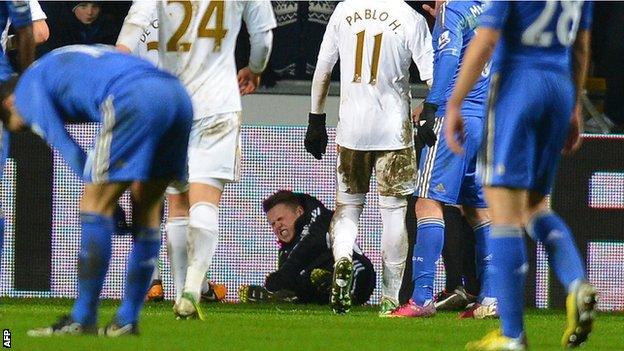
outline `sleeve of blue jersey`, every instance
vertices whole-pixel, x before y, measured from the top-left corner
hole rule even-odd
[[[579,28],[582,30],[590,30],[591,28],[592,23],[593,19],[593,2],[591,1],[585,1],[582,8],[581,20],[580,21]]]
[[[461,26],[462,20],[460,15],[449,9],[445,9],[437,18],[434,31],[434,39],[435,55],[433,84],[426,101],[439,106],[445,101],[446,91],[457,69],[463,43],[463,32]]]
[[[5,3],[8,8],[11,21],[12,25],[16,28],[21,28],[30,25],[32,21],[30,6],[28,1],[9,1]]]
[[[509,9],[511,5],[509,1],[489,1],[485,8],[483,13],[479,17],[479,26],[488,28],[497,29],[501,29],[505,23],[509,12]]]

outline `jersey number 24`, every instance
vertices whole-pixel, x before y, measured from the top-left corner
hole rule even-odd
[[[219,52],[221,48],[221,43],[227,33],[227,29],[223,27],[225,6],[224,1],[210,1],[206,10],[203,14],[198,28],[197,37],[214,38],[213,52]],[[166,46],[166,50],[171,52],[180,51],[186,52],[190,51],[192,43],[184,42],[180,42],[181,37],[186,33],[194,15],[191,1],[185,0],[169,0],[167,4],[177,3],[182,4],[184,11],[184,16],[178,28],[167,42]],[[208,24],[215,13],[216,14],[215,28],[208,28]]]

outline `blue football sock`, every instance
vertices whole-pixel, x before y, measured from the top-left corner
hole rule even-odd
[[[442,252],[444,241],[444,223],[443,219],[437,218],[425,218],[417,220],[417,237],[412,260],[413,271],[412,276],[414,283],[414,290],[412,296],[412,300],[418,305],[422,306],[433,299],[433,291],[436,268],[436,263]]]
[[[492,258],[489,241],[490,241],[490,222],[488,221],[475,226],[473,229],[475,235],[476,257],[476,263],[477,277],[481,285],[479,297],[479,303],[486,297],[492,298],[493,294],[491,281],[491,258]]]
[[[503,335],[514,338],[519,337],[523,332],[524,289],[526,273],[528,269],[526,255],[526,250],[523,238],[524,231],[521,227],[492,225],[491,230],[490,250],[492,254],[491,277],[491,284],[496,287],[494,294],[498,301],[498,312],[500,317]]]
[[[140,311],[151,282],[151,278],[154,270],[161,244],[159,228],[151,228],[141,227],[134,230],[134,236],[133,247],[129,257],[127,268],[124,296],[116,317],[116,322],[120,325],[124,325],[137,322]]]
[[[574,282],[579,281],[586,280],[585,269],[579,251],[576,246],[570,229],[558,215],[550,211],[537,214],[533,217],[527,226],[527,230],[530,236],[535,240],[542,242],[548,255],[549,262],[559,280],[567,290],[569,292]]]
[[[94,213],[81,213],[81,227],[82,231],[81,242],[81,249],[79,254],[78,267],[78,297],[75,302],[71,315],[73,320],[84,325],[91,325],[96,323],[97,319],[97,309],[99,301],[99,297],[108,267],[111,256],[111,237],[114,230],[114,223],[112,218]]]

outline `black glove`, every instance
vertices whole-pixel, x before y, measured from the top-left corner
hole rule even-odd
[[[421,140],[422,144],[425,144],[430,147],[434,145],[437,140],[436,134],[433,130],[435,122],[435,114],[438,108],[437,105],[425,102],[423,109],[419,117],[419,120],[416,125],[417,134],[416,136]]]
[[[328,138],[326,128],[326,114],[317,114],[309,113],[309,120],[304,143],[306,150],[317,159],[320,160],[323,154],[325,154],[328,141]]]

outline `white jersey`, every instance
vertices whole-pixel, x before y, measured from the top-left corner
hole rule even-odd
[[[134,54],[151,62],[158,67],[159,46],[158,39],[158,22],[157,15],[156,11],[155,11],[151,20],[148,28],[144,29],[140,37],[139,44],[134,48],[133,52]]]
[[[347,148],[357,150],[393,150],[402,149],[413,145],[413,137],[410,106],[411,97],[409,79],[409,67],[413,59],[420,73],[420,79],[425,81],[433,78],[433,52],[431,38],[425,19],[402,0],[347,0],[338,4],[329,21],[321,46],[318,58],[333,65],[340,57],[341,84],[339,118],[336,137],[336,143]]]
[[[146,28],[154,10],[157,9],[159,40],[159,66],[177,76],[186,87],[193,100],[194,116],[197,119],[222,113],[242,111],[234,54],[235,47],[242,20],[246,23],[248,32],[252,34],[267,31],[275,28],[276,24],[270,1],[135,1],[132,6],[125,21]]]

